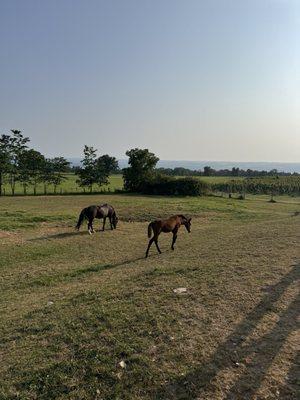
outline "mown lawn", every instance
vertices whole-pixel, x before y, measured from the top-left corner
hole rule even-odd
[[[0,274],[1,280],[0,305],[0,399],[266,399],[297,399],[298,381],[296,350],[300,340],[297,329],[299,265],[300,199],[283,197],[273,204],[268,202],[266,197],[251,196],[245,201],[215,197],[183,198],[120,195],[78,196],[6,197],[0,199]],[[160,241],[163,254],[159,256],[153,246],[149,259],[143,259],[147,243],[146,228],[149,220],[180,212],[192,216],[192,234],[181,228],[174,253],[170,249],[171,235],[161,235]],[[101,232],[88,236],[85,226],[80,233],[73,231],[81,207],[108,202],[117,208],[120,220],[117,230]],[[186,287],[186,293],[176,294],[173,290],[179,287]]]

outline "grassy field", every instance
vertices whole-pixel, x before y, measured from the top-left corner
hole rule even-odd
[[[253,193],[253,187],[258,186],[258,192],[263,193],[271,193],[273,185],[275,185],[274,193],[280,194],[278,193],[286,194],[297,193],[299,196],[299,189],[300,179],[298,176],[290,177],[268,177],[256,178],[248,180],[243,177],[238,177],[226,176],[222,177],[214,176],[195,177],[204,181],[211,185],[214,192],[228,192],[227,184],[230,184],[232,191],[237,193],[241,191],[241,182],[247,182],[247,193]],[[66,179],[57,187],[56,194],[74,194],[89,193],[89,190],[81,187],[76,182],[78,178],[75,174],[71,173],[65,175]],[[109,184],[100,187],[96,186],[92,187],[94,192],[114,192],[123,189],[123,178],[121,174],[116,175],[111,175],[109,179]],[[15,193],[21,196],[24,192],[21,184],[17,182]],[[7,182],[4,186],[5,195],[11,195],[11,188]],[[37,186],[37,194],[44,194],[44,186],[42,183]],[[49,185],[47,188],[47,194],[53,194],[54,190],[53,185]],[[28,196],[33,194],[33,187],[29,186],[28,185],[27,192]],[[283,186],[285,190],[280,192],[275,190],[277,185]],[[297,186],[298,190],[291,190],[293,186]],[[266,190],[262,190],[262,185],[266,187]]]
[[[62,193],[81,193],[85,190],[78,185],[76,181],[79,178],[73,173],[69,173],[64,175],[67,179],[64,180],[61,185],[58,186],[57,191],[58,194]],[[119,175],[111,175],[109,179],[109,185],[104,185],[100,187],[95,186],[94,189],[96,191],[109,191],[114,192],[115,189],[123,189],[123,182],[122,175],[118,174]],[[17,182],[16,187],[15,194],[23,194],[23,188],[21,184]],[[44,194],[44,186],[42,183],[37,186],[37,194]],[[12,190],[7,182],[4,186],[5,194],[10,195]],[[53,185],[49,185],[47,189],[47,193],[52,194],[54,191]],[[33,194],[33,187],[29,186],[27,189],[27,194]]]
[[[297,399],[299,386],[299,358],[296,351],[300,344],[297,320],[300,304],[298,295],[299,271],[300,198],[279,197],[275,204],[267,202],[268,196],[249,196],[243,201],[218,197],[180,198],[120,195],[77,196],[0,197],[0,257],[1,280],[0,305],[0,399],[77,400],[88,399],[188,399],[214,400],[225,399]],[[187,214],[193,218],[191,235],[181,228],[174,253],[170,249],[171,235],[161,235],[160,243],[163,254],[158,256],[153,246],[148,259],[144,258],[147,241],[146,230],[148,221],[175,213]],[[81,207],[107,202],[114,205],[120,217],[118,229],[88,235],[85,226],[80,233],[73,231]],[[187,293],[177,294],[173,289],[185,287]]]
[[[58,194],[69,193],[81,193],[85,190],[78,185],[76,181],[78,178],[75,174],[69,173],[64,175],[67,179],[62,182],[62,184],[58,186],[57,191]],[[119,190],[123,189],[123,179],[121,173],[116,175],[111,175],[109,179],[109,184],[99,187],[95,186],[94,189],[96,191],[103,191],[114,192],[116,189]],[[223,183],[229,180],[239,180],[245,179],[241,177],[201,177],[201,179],[209,183]],[[19,183],[17,183],[15,193],[19,195],[24,193],[22,185]],[[7,195],[11,195],[11,188],[7,182],[4,186],[5,194]],[[44,188],[43,184],[39,184],[37,188],[37,194],[44,194]],[[54,190],[53,186],[50,185],[47,189],[47,193],[51,194]],[[27,194],[33,194],[33,188],[29,186],[27,189]]]

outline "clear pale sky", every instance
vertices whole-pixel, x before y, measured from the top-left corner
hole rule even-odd
[[[162,159],[193,160],[280,161],[300,162],[300,1],[296,0],[134,0],[43,0],[0,0],[0,133],[6,133],[10,129],[20,129],[32,139],[32,145],[48,156],[62,155],[72,157],[80,156],[84,144],[94,145],[101,152],[124,158],[125,150],[136,147],[150,148]]]

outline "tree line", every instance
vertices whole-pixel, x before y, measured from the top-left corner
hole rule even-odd
[[[33,187],[33,193],[37,195],[37,185],[42,184],[46,195],[49,191],[49,187],[53,187],[53,193],[57,192],[58,186],[67,178],[66,173],[71,171],[75,173],[77,177],[76,184],[92,193],[95,187],[100,187],[109,183],[109,176],[113,173],[123,173],[124,191],[151,194],[184,195],[199,195],[205,193],[209,190],[231,192],[247,190],[252,193],[265,193],[276,188],[282,193],[299,193],[299,174],[279,179],[280,174],[276,169],[269,172],[264,171],[264,180],[258,180],[261,172],[249,170],[245,171],[237,168],[216,171],[207,165],[203,171],[194,171],[184,168],[156,168],[159,158],[147,149],[134,148],[125,152],[128,159],[128,167],[120,171],[117,159],[106,154],[98,156],[97,151],[94,147],[85,145],[83,151],[83,158],[79,167],[71,167],[69,161],[62,157],[47,158],[38,151],[30,147],[30,139],[26,137],[18,130],[11,130],[10,134],[1,134],[0,139],[0,195],[2,195],[4,183],[10,185],[12,195],[14,195],[17,182],[21,184],[25,195],[29,186]],[[222,183],[208,184],[196,178],[198,176],[245,176],[249,179],[238,182],[230,181]],[[275,176],[277,180],[269,180]]]
[[[208,183],[194,176],[211,176],[207,166],[202,173],[199,170],[197,174],[189,175],[186,168],[179,168],[169,169],[172,173],[167,174],[165,168],[156,168],[156,165],[159,160],[154,153],[149,152],[147,149],[130,149],[126,154],[129,158],[128,167],[123,169],[124,187],[127,191],[149,194],[166,195],[183,195],[196,196],[210,192],[241,193],[241,198],[245,198],[245,193],[262,194],[289,194],[298,195],[300,192],[300,178],[299,174],[280,174],[274,169],[262,177],[258,175],[247,175],[243,180],[230,179],[226,182],[216,183],[212,182]],[[238,168],[233,168],[230,175],[226,170],[225,176],[243,176]]]
[[[43,154],[36,150],[29,147],[30,141],[29,137],[25,137],[20,130],[11,130],[9,134],[2,134],[0,137],[0,195],[4,194],[4,184],[9,184],[11,190],[11,194],[15,196],[16,184],[19,183],[23,188],[23,193],[26,195],[29,186],[33,187],[33,193],[36,194],[38,184],[43,184],[44,190],[44,194],[47,194],[50,185],[56,194],[58,186],[67,178],[66,173],[70,171],[70,162],[63,157],[46,158]],[[76,171],[78,178],[76,182],[79,186],[86,188],[92,192],[94,185],[103,185],[108,183],[108,179],[110,174],[118,169],[118,163],[116,159],[107,155],[97,156],[97,150],[92,147],[84,146],[84,155],[81,167],[77,168]]]
[[[245,170],[237,167],[233,167],[232,169],[224,169],[216,170],[209,166],[205,166],[202,170],[193,170],[181,167],[171,168],[157,168],[158,172],[164,175],[173,176],[221,176],[225,177],[229,176],[238,177],[253,177],[276,176],[283,176],[300,175],[296,172],[292,173],[279,171],[277,169],[273,169],[269,171],[261,170],[255,170],[249,169]]]

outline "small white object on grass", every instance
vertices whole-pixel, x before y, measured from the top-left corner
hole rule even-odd
[[[48,301],[47,305],[50,306],[54,304],[54,302],[52,301]]]
[[[173,289],[173,292],[177,294],[187,293],[185,292],[187,292],[187,288],[182,287],[178,287],[180,288]]]
[[[126,363],[122,360],[119,364],[121,368],[125,369],[126,367]]]

